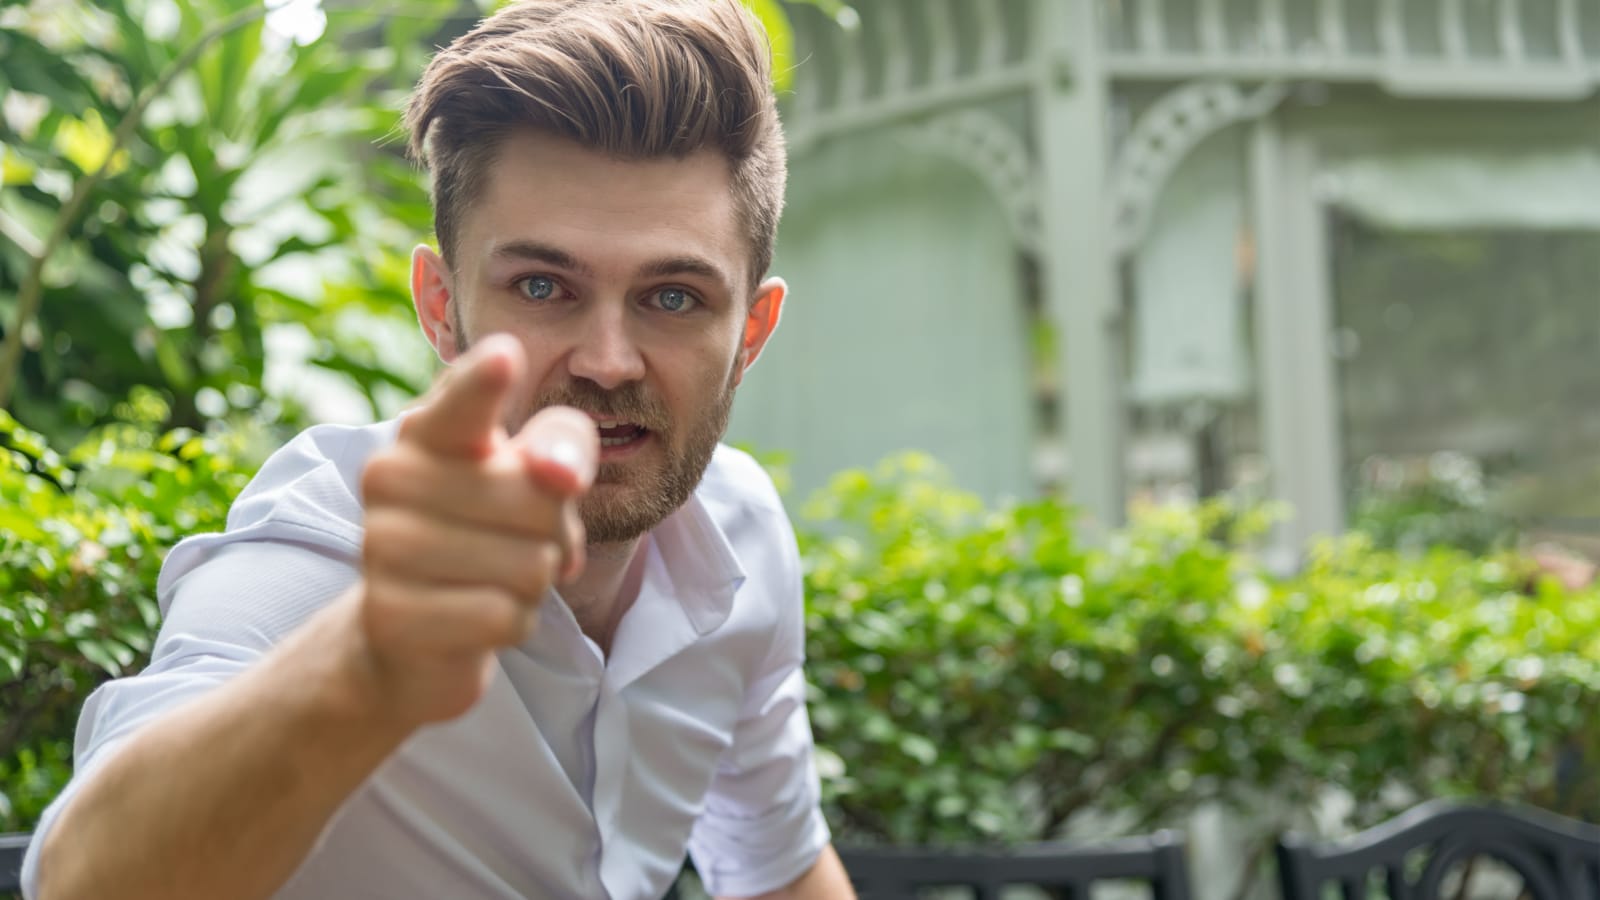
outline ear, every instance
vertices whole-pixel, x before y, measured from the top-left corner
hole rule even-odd
[[[441,360],[447,364],[453,362],[458,353],[458,342],[455,327],[460,318],[452,313],[453,297],[448,269],[440,254],[427,245],[418,245],[412,253],[411,287],[413,303],[421,329]]]
[[[747,313],[740,351],[742,361],[735,373],[734,384],[738,385],[742,380],[744,373],[753,365],[779,324],[783,304],[787,294],[787,285],[780,277],[769,277],[758,286],[756,296]]]

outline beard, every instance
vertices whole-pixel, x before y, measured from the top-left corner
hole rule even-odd
[[[735,391],[731,372],[681,426],[673,421],[664,404],[637,381],[609,390],[581,378],[535,399],[534,413],[553,405],[570,406],[605,418],[631,422],[646,429],[654,446],[645,448],[645,453],[623,462],[600,463],[593,486],[578,502],[589,544],[630,541],[653,529],[684,504],[698,486],[727,427]]]
[[[528,418],[551,406],[565,405],[605,418],[631,422],[647,430],[654,446],[645,448],[646,453],[625,462],[600,463],[593,486],[578,502],[588,544],[615,543],[634,540],[657,526],[686,502],[698,486],[727,427],[743,356],[742,350],[736,355],[731,369],[683,423],[675,423],[665,403],[637,381],[609,390],[583,377],[536,397]],[[457,350],[463,354],[470,344],[452,304]]]

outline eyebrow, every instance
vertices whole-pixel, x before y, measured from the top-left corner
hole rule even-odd
[[[531,240],[513,240],[495,247],[490,255],[500,260],[506,258],[541,263],[574,272],[587,277],[594,277],[593,269],[568,252],[550,244]],[[732,281],[721,267],[702,257],[690,255],[677,255],[650,261],[639,267],[638,278],[656,278],[680,275],[692,275],[716,281],[726,289],[732,290]]]
[[[555,246],[537,241],[523,240],[515,240],[496,246],[490,255],[498,260],[506,258],[541,263],[575,272],[591,278],[594,270],[569,253]]]
[[[649,262],[639,268],[639,276],[643,278],[655,278],[679,275],[693,275],[714,281],[728,290],[732,290],[732,283],[722,268],[701,257],[684,255],[664,258]]]

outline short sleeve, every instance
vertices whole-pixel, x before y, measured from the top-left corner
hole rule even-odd
[[[813,758],[813,740],[806,704],[806,685],[803,672],[804,644],[803,605],[799,563],[792,533],[783,522],[787,547],[781,593],[783,600],[766,666],[749,688],[732,743],[719,762],[703,811],[690,835],[689,852],[707,890],[715,896],[738,897],[754,896],[781,888],[807,872],[831,838],[820,808],[820,789]]]

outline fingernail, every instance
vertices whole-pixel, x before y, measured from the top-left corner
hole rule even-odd
[[[573,472],[578,472],[582,461],[581,451],[577,444],[569,439],[558,439],[544,448],[544,456],[548,459],[563,465]]]

